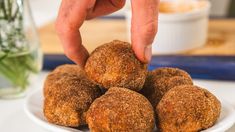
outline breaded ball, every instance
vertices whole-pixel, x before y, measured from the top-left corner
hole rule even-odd
[[[78,69],[76,74],[68,72],[58,72],[57,68],[56,70],[49,74],[46,79],[44,86],[44,105],[43,110],[45,118],[46,116],[47,121],[56,124],[64,126],[68,126],[75,127],[86,124],[85,119],[85,115],[92,102],[98,97],[100,96],[101,92],[98,86],[88,79],[83,71]],[[62,71],[62,69],[64,68],[60,67]]]
[[[183,85],[193,85],[193,82],[189,74],[186,72],[180,69],[176,68],[169,68],[165,67],[163,68],[159,68],[149,72],[148,73],[144,86],[140,93],[141,93],[146,97],[147,97],[153,106],[154,107],[156,106],[166,92],[172,88],[176,86]]]
[[[159,103],[156,108],[157,117],[158,121],[157,120],[157,125],[162,132],[194,132],[203,130],[210,127],[215,124],[220,115],[221,107],[220,101],[211,93],[205,89],[197,87],[198,86],[188,85],[182,85],[173,88],[166,93],[163,97]]]
[[[135,91],[139,91],[143,87],[147,73],[147,65],[142,63],[136,57],[129,43],[116,40],[109,43],[107,43],[95,49],[91,54],[87,61],[85,66],[85,70],[89,78],[93,80],[101,86],[105,88],[105,89],[109,89],[111,87],[124,87]]]
[[[93,132],[120,132],[118,131],[125,132],[152,132],[154,128],[155,124],[154,117],[154,113],[153,108],[148,100],[142,95],[134,91],[124,88],[112,87],[103,95],[95,100],[92,104],[87,113],[86,119],[90,130]]]
[[[72,64],[66,64],[59,66],[55,69],[53,70],[54,74],[56,72],[66,73],[78,75],[82,73],[80,72],[83,72],[82,75],[84,75],[84,70],[78,65]]]

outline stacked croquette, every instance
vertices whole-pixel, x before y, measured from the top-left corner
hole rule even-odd
[[[44,85],[44,114],[47,120],[52,123],[65,126],[76,127],[87,124],[89,128],[92,132],[110,132],[115,131],[136,132],[153,132],[155,124],[160,131],[197,131],[205,129],[212,126],[216,121],[220,114],[221,106],[219,100],[212,94],[206,90],[193,85],[192,79],[188,73],[180,69],[174,68],[159,68],[152,71],[147,71],[147,65],[139,61],[136,57],[129,43],[116,40],[109,43],[104,44],[93,51],[87,61],[84,70],[75,65],[66,65],[56,68],[53,72],[49,74]],[[106,92],[102,96],[101,92],[104,88]]]
[[[180,69],[176,68],[159,68],[149,72],[147,77],[143,88],[141,91],[142,94],[149,99],[154,108],[156,106],[166,92],[167,92],[172,88],[176,86],[185,85],[193,85],[193,82],[189,74],[186,72]]]
[[[155,125],[154,116],[154,111],[149,101],[142,95],[138,93],[128,89],[119,87],[112,87],[102,96],[94,101],[88,111],[86,119],[88,124],[91,131],[98,132],[127,131],[138,131],[149,132],[153,131]]]
[[[85,70],[88,76],[89,77],[102,87],[106,89],[108,89],[111,87],[124,87],[132,90],[137,91],[141,90],[144,84],[147,73],[147,65],[139,61],[136,57],[133,50],[132,51],[131,46],[129,43],[116,40],[112,42],[105,44],[95,49],[91,54],[87,61],[85,66]]]
[[[85,72],[79,67],[75,65],[64,65],[59,67],[49,74],[46,79],[44,86],[44,114],[48,121],[55,124],[66,126],[75,127],[86,124],[85,117],[85,113],[88,109],[94,100],[101,95],[101,91],[97,85],[86,77]]]
[[[196,86],[190,85],[180,85],[182,86],[177,86],[169,90],[163,97],[159,103],[155,108],[157,116],[157,125],[160,130],[160,131],[167,132],[194,132],[203,130],[212,126],[216,121],[219,117],[221,108],[220,102],[219,101],[215,96],[205,89]]]

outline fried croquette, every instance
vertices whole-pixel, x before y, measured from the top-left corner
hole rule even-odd
[[[85,119],[85,114],[88,109],[93,101],[102,94],[98,86],[91,81],[85,76],[85,72],[84,72],[80,69],[75,68],[75,66],[71,66],[76,69],[72,69],[68,70],[68,66],[63,67],[63,66],[55,70],[47,76],[44,86],[44,109],[43,107],[44,116],[46,117],[47,121],[56,124],[64,126],[77,127],[86,124]],[[73,71],[75,72],[71,73],[69,73]],[[57,71],[62,70],[59,72]],[[62,71],[65,70],[66,72]],[[78,72],[75,74],[73,73]]]
[[[130,132],[152,132],[154,128],[155,124],[154,123],[154,113],[153,108],[148,100],[142,95],[134,91],[124,88],[112,87],[103,95],[95,100],[92,104],[87,113],[86,120],[88,124],[89,128],[92,132],[117,132],[121,131]]]
[[[172,88],[176,86],[183,85],[193,85],[193,82],[189,74],[186,72],[180,69],[176,68],[169,68],[165,67],[163,68],[159,68],[149,72],[146,79],[143,89],[139,92],[141,93],[146,97],[147,97],[153,106],[154,107],[156,106],[166,92]]]
[[[159,129],[163,132],[194,132],[206,129],[210,127],[215,124],[215,123],[219,117],[221,109],[221,105],[219,101],[215,96],[205,89],[197,87],[198,86],[188,85],[182,85],[173,88],[168,91],[163,97],[159,103],[156,108],[157,118],[157,125]]]
[[[162,68],[158,68],[152,71],[151,73],[155,75],[154,76],[166,77],[181,76],[186,78],[191,79],[190,75],[185,71],[181,69],[177,68],[167,67],[160,67]]]
[[[72,64],[65,64],[60,66],[59,66],[55,69],[53,70],[54,74],[56,72],[66,73],[78,75],[81,74],[82,71],[82,76],[86,75],[84,73],[84,71],[80,66]]]
[[[107,43],[95,49],[91,54],[87,61],[85,66],[85,70],[88,76],[102,87],[106,88],[104,89],[108,89],[111,87],[124,87],[135,91],[139,91],[143,87],[147,73],[147,65],[138,60],[135,55],[129,43],[116,40],[109,43]]]

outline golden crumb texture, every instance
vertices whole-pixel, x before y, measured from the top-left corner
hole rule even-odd
[[[154,128],[155,123],[154,118],[154,113],[153,108],[148,100],[142,95],[134,91],[129,90],[129,89],[117,87],[112,87],[103,95],[95,100],[92,104],[87,113],[87,115],[86,119],[89,126],[89,129],[93,132],[118,132],[122,131],[129,132],[152,132]]]
[[[49,122],[59,125],[75,127],[86,124],[85,120],[85,116],[86,112],[94,100],[101,95],[101,91],[100,91],[99,87],[87,78],[84,71],[78,66],[74,65],[64,65],[59,67],[49,74],[46,79],[44,85],[44,105],[43,109],[44,115]]]
[[[221,108],[221,104],[219,100],[211,93],[205,89],[201,88],[197,86],[189,85],[182,85],[173,88],[168,91],[163,97],[159,103],[156,108],[157,118],[157,125],[159,129],[163,132],[194,132],[203,130],[208,128],[214,125],[219,117],[220,116]]]
[[[147,65],[138,60],[135,55],[129,43],[120,41],[119,40],[115,40],[113,41],[105,44],[95,49],[91,54],[87,61],[85,66],[85,70],[89,78],[93,80],[102,87],[108,89],[111,87],[124,87],[132,90],[137,91],[141,90],[144,84],[147,73]]]
[[[155,107],[167,91],[176,86],[185,85],[193,85],[193,82],[189,74],[186,72],[182,70],[177,68],[163,67],[162,68],[158,68],[152,71],[149,71],[143,88],[140,93],[141,93],[146,97],[147,97],[153,106],[154,107]]]

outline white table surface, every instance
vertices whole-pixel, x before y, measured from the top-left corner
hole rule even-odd
[[[9,100],[0,100],[0,131],[3,132],[47,132],[47,131],[36,124],[28,118],[23,109],[25,98],[21,98],[23,99]],[[218,81],[200,80],[194,80],[194,84],[208,89],[219,98],[222,98],[229,102],[235,107],[235,82]],[[46,72],[41,72],[38,77],[34,84],[30,88],[31,92],[38,89],[42,89],[43,83],[45,78],[48,73]],[[235,132],[235,124],[231,129],[226,132]]]

